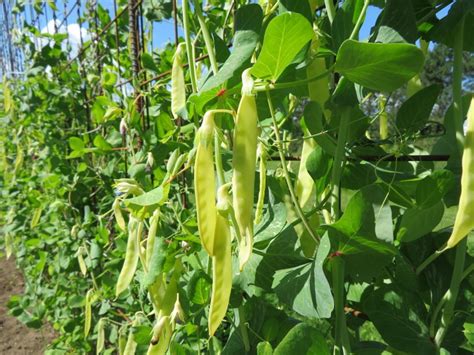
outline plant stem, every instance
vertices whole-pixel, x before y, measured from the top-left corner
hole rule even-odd
[[[239,327],[241,332],[242,338],[242,340],[244,344],[244,348],[246,352],[250,351],[250,343],[247,329],[246,324],[245,312],[244,311],[243,306],[238,307],[239,323]]]
[[[200,26],[203,35],[211,66],[214,75],[216,75],[218,71],[218,66],[214,50],[213,42],[209,31],[205,22],[204,15],[203,17],[201,6],[198,0],[194,0],[195,13],[196,13]]]
[[[455,262],[450,285],[446,295],[446,300],[441,321],[441,324],[436,334],[435,341],[438,347],[441,347],[443,341],[454,315],[454,310],[462,279],[465,259],[467,246],[467,238],[464,238],[458,245],[456,248]]]
[[[335,343],[334,354],[340,354],[349,355],[351,352],[348,336],[344,308],[344,282],[345,264],[342,256],[336,256],[331,260],[332,264],[332,278],[334,298],[335,316],[336,323],[335,326]]]
[[[297,212],[298,216],[303,224],[305,228],[313,240],[317,243],[319,242],[319,238],[315,234],[311,228],[306,217],[305,216],[295,194],[290,176],[288,170],[284,152],[283,143],[281,139],[277,120],[276,119],[274,109],[271,100],[270,92],[266,90],[267,101],[273,122],[273,127],[276,138],[277,143],[277,147],[279,154],[283,172],[291,198]]]
[[[197,80],[195,68],[195,61],[190,34],[189,21],[189,15],[188,17],[189,9],[188,0],[183,0],[182,4],[183,16],[183,25],[185,34],[186,48],[188,62],[188,66],[190,71],[191,84],[193,93],[197,93]]]
[[[336,11],[333,1],[334,0],[324,0],[325,5],[327,13],[330,23],[331,24],[333,23]]]
[[[365,0],[362,8],[354,28],[351,34],[349,39],[355,39],[357,35],[358,37],[359,31],[363,23],[367,11],[368,5],[369,7],[370,0]]]
[[[440,348],[445,337],[449,326],[452,322],[454,314],[454,310],[460,286],[463,276],[464,266],[467,249],[467,238],[465,238],[456,246],[456,253],[453,271],[450,286],[447,292],[446,302],[444,308],[440,327],[436,334],[435,341],[438,347]],[[464,143],[463,126],[462,93],[462,76],[463,64],[462,57],[464,26],[464,20],[458,25],[454,46],[453,91],[453,96],[454,116],[456,131],[456,141],[459,151],[461,157],[462,155]]]
[[[416,275],[418,275],[432,262],[437,259],[437,257],[441,255],[442,253],[442,252],[437,250],[432,254],[425,260],[416,268]]]
[[[258,85],[257,83],[252,91],[257,92],[261,92],[265,91],[283,89],[306,85],[310,82],[318,80],[332,73],[333,68],[334,70],[334,65],[330,67],[326,71],[313,77],[308,78],[290,82],[276,83],[267,83]]]
[[[341,115],[339,126],[338,136],[336,150],[334,158],[331,181],[332,191],[332,201],[331,206],[333,221],[336,221],[340,216],[340,203],[339,188],[342,172],[342,168],[345,161],[345,147],[347,139],[348,133],[348,129],[350,117],[350,112],[349,108],[344,108]]]

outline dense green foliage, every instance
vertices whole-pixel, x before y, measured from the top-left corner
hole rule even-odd
[[[48,353],[95,353],[101,332],[105,330],[104,353],[118,353],[129,335],[137,345],[136,354],[146,354],[158,316],[150,300],[150,289],[159,281],[178,299],[171,304],[174,328],[168,351],[172,354],[218,353],[281,354],[367,354],[434,354],[438,353],[465,354],[474,352],[474,243],[471,235],[454,248],[437,254],[450,235],[460,196],[461,151],[456,139],[471,103],[471,81],[457,75],[464,69],[472,74],[472,56],[473,44],[474,2],[467,0],[368,0],[324,1],[320,0],[236,1],[210,0],[205,7],[197,0],[186,11],[178,3],[178,21],[186,17],[183,53],[186,106],[172,113],[170,76],[176,45],[151,51],[151,23],[172,18],[171,1],[143,1],[143,10],[147,20],[144,50],[140,54],[140,73],[134,73],[128,16],[119,17],[117,43],[113,26],[74,61],[68,60],[65,34],[41,34],[27,24],[18,41],[25,51],[27,69],[21,78],[3,78],[0,120],[1,247],[14,255],[26,278],[25,294],[8,302],[11,313],[29,326],[38,328],[47,321],[59,332]],[[233,238],[233,275],[230,302],[225,320],[210,339],[207,331],[212,282],[211,259],[202,247],[198,230],[193,180],[196,134],[206,110],[216,109],[237,111],[242,89],[241,73],[248,67],[253,78],[259,119],[259,142],[269,162],[257,166],[254,204],[258,204],[260,174],[267,176],[262,220],[254,226],[253,254],[240,272],[237,238]],[[160,212],[155,244],[150,250],[150,270],[142,260],[123,293],[116,290],[130,234],[126,224],[138,219],[145,226],[137,238],[145,243],[156,210]],[[219,184],[232,181],[234,121],[231,114],[216,113],[216,166]],[[367,41],[357,40],[368,3],[383,9]],[[449,155],[448,163],[403,158],[414,155]],[[100,29],[108,24],[112,16],[99,5],[97,15]],[[448,68],[432,63],[449,54]],[[435,14],[450,4],[450,12],[440,20]],[[35,35],[49,44],[39,48],[34,45]],[[444,122],[433,122],[433,106],[437,117],[444,115]],[[18,0],[17,11],[24,11],[24,3]],[[125,228],[121,226],[118,210],[123,214]],[[235,222],[229,218],[235,237]]]

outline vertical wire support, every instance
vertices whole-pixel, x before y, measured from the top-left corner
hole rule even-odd
[[[101,78],[102,74],[102,66],[100,53],[99,36],[99,24],[97,8],[98,8],[98,1],[96,0],[92,0],[91,3],[91,9],[94,13],[94,25],[95,39],[93,39],[95,48],[95,53],[97,64],[97,69],[99,78]],[[102,95],[103,91],[100,82],[101,82],[99,79],[98,86],[98,95]]]
[[[140,116],[141,126],[143,130],[145,129],[143,111],[143,106],[142,97],[140,93],[139,82],[140,67],[139,58],[139,40],[137,28],[137,11],[136,0],[128,0],[129,22],[129,33],[131,54],[132,67],[133,71],[132,75],[134,80],[133,84],[135,93],[135,97],[136,109]],[[138,140],[138,147],[140,148],[142,145],[142,139],[139,135]]]
[[[144,23],[144,19],[142,6],[142,2],[141,1],[139,6],[140,12],[140,17],[139,15],[140,23],[141,47],[141,51],[143,55],[146,52]],[[144,98],[145,113],[146,121],[146,128],[149,129],[150,127],[149,106],[149,99],[148,95],[145,95]],[[143,71],[143,78],[145,83],[143,88],[148,94],[149,84],[145,82],[147,82],[147,76],[146,71]]]
[[[86,79],[87,77],[83,65],[82,56],[81,49],[82,51],[84,40],[83,42],[82,30],[81,7],[81,1],[77,0],[77,16],[79,28],[80,49],[79,47],[78,50],[79,55],[78,58],[79,66],[79,70],[83,78],[82,83],[83,83],[82,88],[83,95],[85,103],[87,131],[91,131],[91,122],[89,102],[87,90]]]

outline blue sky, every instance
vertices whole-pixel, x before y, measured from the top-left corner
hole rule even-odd
[[[174,36],[173,21],[171,20],[166,20],[154,24],[154,47],[161,47],[169,41],[173,41]],[[360,39],[363,40],[367,38],[370,33],[370,29],[375,23],[381,11],[380,9],[373,6],[369,6],[367,13],[366,19],[360,31]],[[46,14],[40,17],[40,28],[43,29],[47,24],[47,18],[50,22],[52,19],[52,10],[46,5]],[[112,18],[114,13],[113,8],[113,1],[109,0],[105,1],[98,1],[102,6],[109,10]],[[77,22],[77,11],[75,8],[68,19],[68,25]],[[60,9],[57,17],[59,21],[62,21],[64,13],[64,7],[59,6]],[[442,10],[438,15],[438,17],[443,17],[449,11],[449,7]],[[68,2],[68,6],[66,10],[68,12],[75,2]],[[27,20],[30,20],[28,11],[26,11],[26,16]],[[87,28],[88,24],[84,22],[83,27]]]

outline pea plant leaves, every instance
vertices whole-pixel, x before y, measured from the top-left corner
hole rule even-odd
[[[275,81],[278,79],[285,69],[293,60],[298,52],[310,41],[313,36],[313,31],[309,22],[304,16],[297,13],[286,12],[276,17],[271,21],[266,30],[262,49],[257,61],[252,68],[251,73],[257,78]]]
[[[341,46],[337,54],[335,70],[342,74],[350,80],[367,88],[379,91],[385,91],[390,92],[400,87],[420,71],[424,62],[424,57],[422,51],[415,46],[410,44],[396,43],[364,43],[352,40],[346,40]]]

